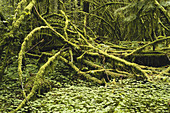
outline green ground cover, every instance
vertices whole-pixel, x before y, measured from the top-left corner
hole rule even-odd
[[[170,109],[169,107],[170,101],[170,88],[169,83],[164,82],[160,82],[152,83],[142,81],[138,81],[131,79],[121,80],[117,80],[116,85],[112,84],[106,87],[97,85],[88,81],[78,80],[74,80],[74,82],[70,82],[65,79],[65,83],[62,84],[57,81],[52,89],[52,90],[42,95],[39,95],[37,99],[31,101],[24,107],[16,113],[46,113],[50,112],[67,113],[111,113],[134,113],[139,112],[164,113],[168,113]],[[14,80],[9,80],[4,84],[0,84],[0,112],[4,113],[14,109],[20,104],[23,98],[21,92],[18,81]],[[63,79],[64,81],[64,76]]]

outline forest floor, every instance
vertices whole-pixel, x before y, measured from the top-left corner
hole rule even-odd
[[[111,113],[132,113],[141,112],[162,113],[168,113],[170,110],[170,88],[169,83],[165,82],[154,82],[152,83],[144,81],[137,81],[133,79],[116,80],[116,84],[111,84],[107,86],[102,86],[89,81],[86,81],[78,79],[72,80],[61,75],[59,75],[60,79],[60,82],[56,82],[55,82],[53,87],[50,91],[40,95],[38,94],[37,98],[29,101],[30,102],[16,113],[46,113],[50,112],[61,113]],[[10,67],[6,76],[7,79],[0,83],[0,112],[4,113],[13,110],[22,102],[23,98],[22,93],[22,89],[18,79],[12,77],[11,75],[17,75],[16,71],[17,67]],[[54,74],[58,74],[55,71],[52,75],[54,78]],[[61,77],[63,82],[61,83]],[[53,77],[53,82],[55,81]],[[52,78],[47,78],[50,79]]]

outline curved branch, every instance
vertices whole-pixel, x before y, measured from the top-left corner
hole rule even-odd
[[[47,28],[49,27],[47,26],[40,26],[42,27],[38,27],[33,30],[25,37],[24,41],[21,46],[21,49],[18,56],[18,72],[21,83],[21,87],[23,88],[23,85],[22,82],[23,84],[22,79],[22,64],[23,56],[25,55],[26,49],[30,46],[29,43],[35,38],[32,38],[32,35],[36,32],[42,29]],[[24,89],[23,90],[23,94],[26,99],[26,95]]]
[[[48,67],[56,58],[61,52],[60,50],[59,52],[57,52],[54,56],[50,57],[46,63],[42,66],[41,67],[38,72],[36,76],[35,75],[35,80],[31,91],[22,102],[23,103],[19,103],[21,104],[13,111],[10,113],[13,113],[17,111],[23,107],[25,105],[26,101],[28,101],[35,93],[39,86],[43,85],[41,84],[43,83],[39,82],[39,78],[42,78],[45,72],[46,74],[46,71],[49,71],[47,69]]]
[[[61,37],[64,41],[65,42],[78,49],[80,47],[75,44],[69,41],[61,34],[54,29],[44,18],[40,15],[35,6],[34,7],[38,15],[50,29],[56,34]]]

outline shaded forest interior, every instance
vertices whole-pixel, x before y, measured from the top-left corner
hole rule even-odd
[[[5,78],[5,72],[10,65],[17,61],[18,73],[23,93],[24,99],[14,112],[20,109],[28,100],[34,96],[36,91],[42,89],[40,86],[48,86],[51,84],[44,78],[49,75],[49,73],[54,71],[61,62],[69,66],[70,73],[75,73],[73,78],[78,79],[89,80],[101,84],[107,84],[111,83],[111,80],[118,79],[135,78],[133,79],[151,82],[164,79],[169,80],[170,73],[170,2],[167,0],[10,0],[4,1],[0,0],[1,7],[0,14],[0,59],[0,81],[3,82]],[[31,81],[31,89],[28,93],[24,89],[24,82],[26,85],[26,79],[34,78]],[[37,71],[30,70],[26,69],[30,66],[36,67]],[[33,60],[35,61],[32,65],[28,60]],[[160,72],[159,68],[163,67],[164,69]],[[32,77],[32,73],[36,75]]]

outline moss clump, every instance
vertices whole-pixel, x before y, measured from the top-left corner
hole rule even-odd
[[[35,81],[39,81],[38,82],[39,84],[39,86],[37,90],[36,91],[37,94],[42,94],[51,90],[51,82],[48,80],[44,78],[38,78],[38,80],[36,78],[36,76],[30,76],[26,82],[24,86],[24,88],[27,94],[29,94],[30,93]],[[37,95],[36,95],[32,97],[33,100],[36,99]]]

